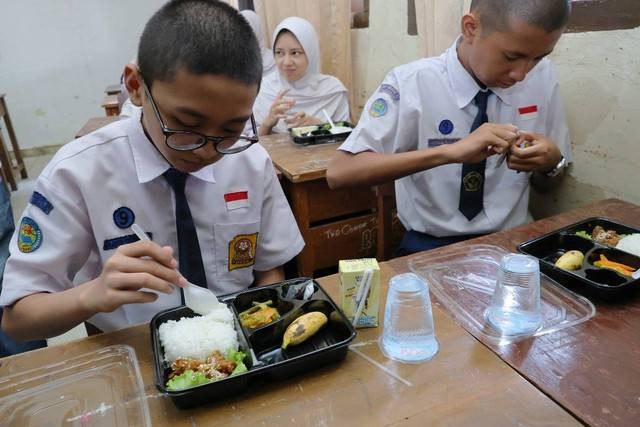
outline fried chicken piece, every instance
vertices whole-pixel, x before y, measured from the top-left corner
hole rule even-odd
[[[199,359],[183,358],[178,358],[172,363],[171,367],[172,371],[169,377],[170,379],[183,373],[188,370],[198,371],[199,366],[204,365],[205,361]]]
[[[592,234],[592,238],[599,243],[608,245],[614,247],[617,245],[621,238],[616,231],[612,230],[605,230],[600,226],[595,226]]]
[[[214,366],[216,370],[227,375],[230,375],[236,367],[236,363],[232,361],[227,360],[219,351],[214,351],[211,356],[207,359],[207,363],[208,363]]]

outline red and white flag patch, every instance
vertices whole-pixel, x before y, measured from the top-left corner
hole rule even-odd
[[[518,108],[519,118],[522,120],[532,120],[537,118],[538,116],[538,106],[536,105],[530,105],[532,106],[527,106]]]
[[[238,209],[244,207],[248,207],[249,205],[248,191],[239,191],[235,192],[229,193],[224,194],[225,204],[226,202],[226,207],[228,211]]]

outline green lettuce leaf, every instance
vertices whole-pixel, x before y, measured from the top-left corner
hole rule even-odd
[[[246,356],[245,352],[239,351],[235,351],[231,349],[227,352],[226,359],[236,362],[236,367],[231,374],[231,376],[239,374],[247,371],[248,370],[246,366],[243,361]]]
[[[183,374],[176,376],[167,382],[167,390],[175,391],[197,386],[203,384],[211,382],[203,373],[199,372],[195,372],[191,370],[186,370]]]
[[[580,237],[586,238],[587,239],[592,240],[592,236],[588,233],[586,231],[580,230],[574,234]]]

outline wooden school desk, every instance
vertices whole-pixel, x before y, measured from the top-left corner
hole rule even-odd
[[[189,410],[178,410],[169,399],[156,389],[149,327],[145,324],[11,357],[0,359],[0,378],[29,369],[63,361],[68,358],[116,344],[130,345],[135,349],[143,380],[147,403],[154,426],[188,427],[195,426],[355,426],[422,426],[431,425],[466,426],[475,425],[498,426],[530,425],[559,426],[580,426],[573,417],[518,374],[499,358],[450,319],[442,310],[434,306],[433,313],[440,350],[431,361],[421,364],[403,364],[384,358],[376,342],[383,328],[360,329],[352,345],[357,352],[349,351],[344,361],[281,381],[267,380],[250,383],[249,389],[237,396]],[[395,272],[389,264],[382,263],[381,304],[384,305],[388,280]],[[321,284],[333,298],[337,297],[338,278],[334,275],[319,280]],[[369,361],[367,357],[382,365],[391,375]]]
[[[557,332],[503,346],[484,343],[533,384],[585,424],[601,426],[639,426],[640,406],[640,290],[633,296],[628,296],[616,302],[607,302],[589,297],[597,309],[596,316],[577,326],[564,329]],[[614,199],[609,199],[510,230],[501,232],[427,252],[428,256],[435,256],[464,248],[472,244],[493,244],[515,251],[518,244],[589,217],[600,216],[608,217],[636,228],[640,227],[640,206]],[[406,271],[409,256],[390,261],[395,270]],[[478,334],[477,339],[484,342],[484,336]]]
[[[79,138],[92,132],[102,127],[121,119],[121,117],[117,115],[113,116],[109,116],[95,117],[91,118],[75,133],[75,138]]]
[[[116,116],[120,114],[120,107],[118,101],[118,95],[105,95],[105,96],[101,105],[105,110],[105,114],[108,116]]]
[[[274,134],[260,137],[260,142],[269,153],[276,168],[283,174],[282,185],[288,197],[294,214],[306,245],[297,258],[298,272],[300,276],[312,276],[315,270],[337,265],[340,259],[374,257],[376,253],[376,234],[377,228],[376,195],[370,188],[330,191],[325,177],[327,164],[334,156],[339,143],[303,146],[292,143],[288,134]]]
[[[119,84],[113,84],[106,86],[104,93],[106,94],[109,95],[118,95],[121,91],[121,85]]]

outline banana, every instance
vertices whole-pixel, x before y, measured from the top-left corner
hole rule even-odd
[[[286,349],[289,345],[294,346],[300,344],[315,334],[323,326],[328,322],[328,318],[324,313],[315,311],[307,313],[295,319],[287,328],[283,336],[283,342],[281,348]]]
[[[576,270],[580,269],[584,261],[584,254],[581,252],[576,250],[572,250],[565,253],[556,261],[555,266],[565,270]]]

